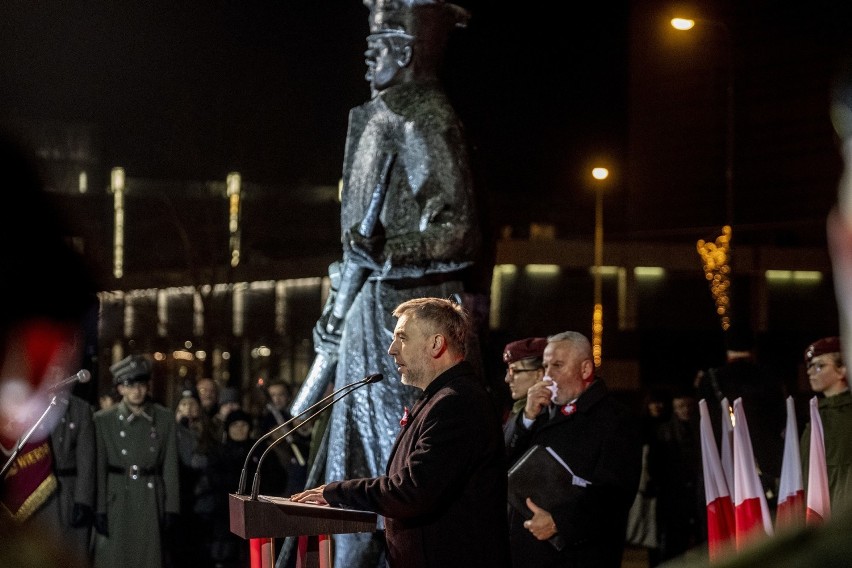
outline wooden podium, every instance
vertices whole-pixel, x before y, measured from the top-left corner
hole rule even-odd
[[[239,495],[231,493],[229,497],[230,531],[246,539],[264,538],[299,537],[299,560],[297,566],[301,568],[331,568],[329,535],[376,531],[377,513],[302,503],[295,503],[286,498],[260,495],[253,501],[249,495]]]

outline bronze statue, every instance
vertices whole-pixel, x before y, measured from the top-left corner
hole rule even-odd
[[[364,0],[370,11],[366,77],[371,84],[371,100],[351,110],[344,158],[341,220],[343,258],[330,269],[333,290],[314,332],[316,359],[290,410],[294,416],[319,400],[332,380],[336,389],[374,373],[383,373],[385,380],[357,390],[334,407],[325,435],[325,479],[347,479],[383,475],[404,407],[412,407],[417,391],[400,383],[392,358],[387,354],[394,325],[392,309],[403,301],[418,297],[465,297],[466,274],[477,261],[481,244],[467,147],[462,127],[437,78],[450,30],[465,25],[469,14],[457,5],[431,0]],[[382,549],[380,535],[357,534],[335,536],[335,565],[368,568],[379,565]]]

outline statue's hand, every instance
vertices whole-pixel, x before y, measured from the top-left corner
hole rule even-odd
[[[358,232],[355,227],[346,232],[345,238],[349,246],[351,258],[357,265],[374,270],[381,270],[385,260],[384,250],[385,240],[384,236],[365,237]]]
[[[323,317],[314,325],[313,334],[314,348],[316,352],[320,352],[330,356],[336,355],[338,352],[341,338],[340,331],[329,332],[326,327],[327,323],[327,318]]]

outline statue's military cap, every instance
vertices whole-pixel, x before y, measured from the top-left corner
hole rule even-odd
[[[400,35],[424,39],[445,36],[453,27],[465,27],[470,17],[469,12],[460,6],[441,0],[363,0],[370,11],[369,20],[370,31],[371,35]]]

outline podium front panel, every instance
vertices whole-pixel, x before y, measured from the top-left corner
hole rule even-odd
[[[344,509],[327,506],[293,502],[286,498],[260,495],[254,501],[247,495],[229,494],[230,526],[231,532],[246,539],[255,538],[278,538],[292,536],[373,532],[376,528],[377,516],[374,512]]]

